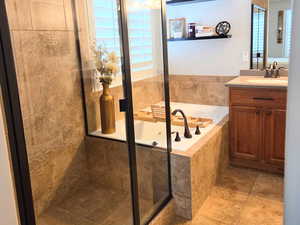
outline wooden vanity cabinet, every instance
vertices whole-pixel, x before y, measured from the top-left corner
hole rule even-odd
[[[264,112],[263,117],[264,117],[263,121],[264,121],[263,127],[264,133],[263,144],[264,154],[264,158],[267,164],[269,164],[278,167],[283,170],[284,167],[285,141],[286,115],[286,110],[279,110],[275,109],[270,111]]]
[[[285,132],[286,116],[286,101],[287,95],[286,90],[282,89],[241,88],[230,87],[230,137],[231,163],[234,165],[242,166],[259,169],[272,172],[283,173],[284,165]]]

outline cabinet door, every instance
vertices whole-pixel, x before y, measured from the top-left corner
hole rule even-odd
[[[286,117],[286,110],[271,110],[263,112],[263,134],[264,132],[263,139],[264,154],[265,162],[279,167],[284,169],[285,139]]]
[[[231,109],[231,154],[233,158],[240,159],[244,159],[254,161],[259,161],[261,157],[260,151],[261,147],[261,115],[260,111],[254,107],[247,107],[233,106]]]

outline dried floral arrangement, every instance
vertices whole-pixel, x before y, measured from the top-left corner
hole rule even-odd
[[[95,66],[97,71],[100,75],[100,82],[103,83],[110,85],[113,80],[115,76],[119,71],[119,60],[115,52],[109,52],[103,47],[94,45],[92,49],[94,54],[95,59]]]

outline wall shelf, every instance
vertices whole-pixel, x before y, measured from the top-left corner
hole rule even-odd
[[[215,0],[170,0],[165,2],[167,3],[165,4],[170,5],[176,5],[189,4],[201,2],[202,2],[217,1]]]
[[[232,35],[220,36],[214,35],[216,36],[197,37],[199,38],[180,38],[168,39],[168,41],[185,41],[198,40],[202,40],[217,39],[228,39],[232,37]]]

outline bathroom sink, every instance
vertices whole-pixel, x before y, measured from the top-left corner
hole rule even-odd
[[[254,83],[263,84],[267,83],[272,84],[287,84],[288,82],[287,80],[275,79],[270,79],[266,78],[264,79],[251,79],[247,80],[247,82]]]

